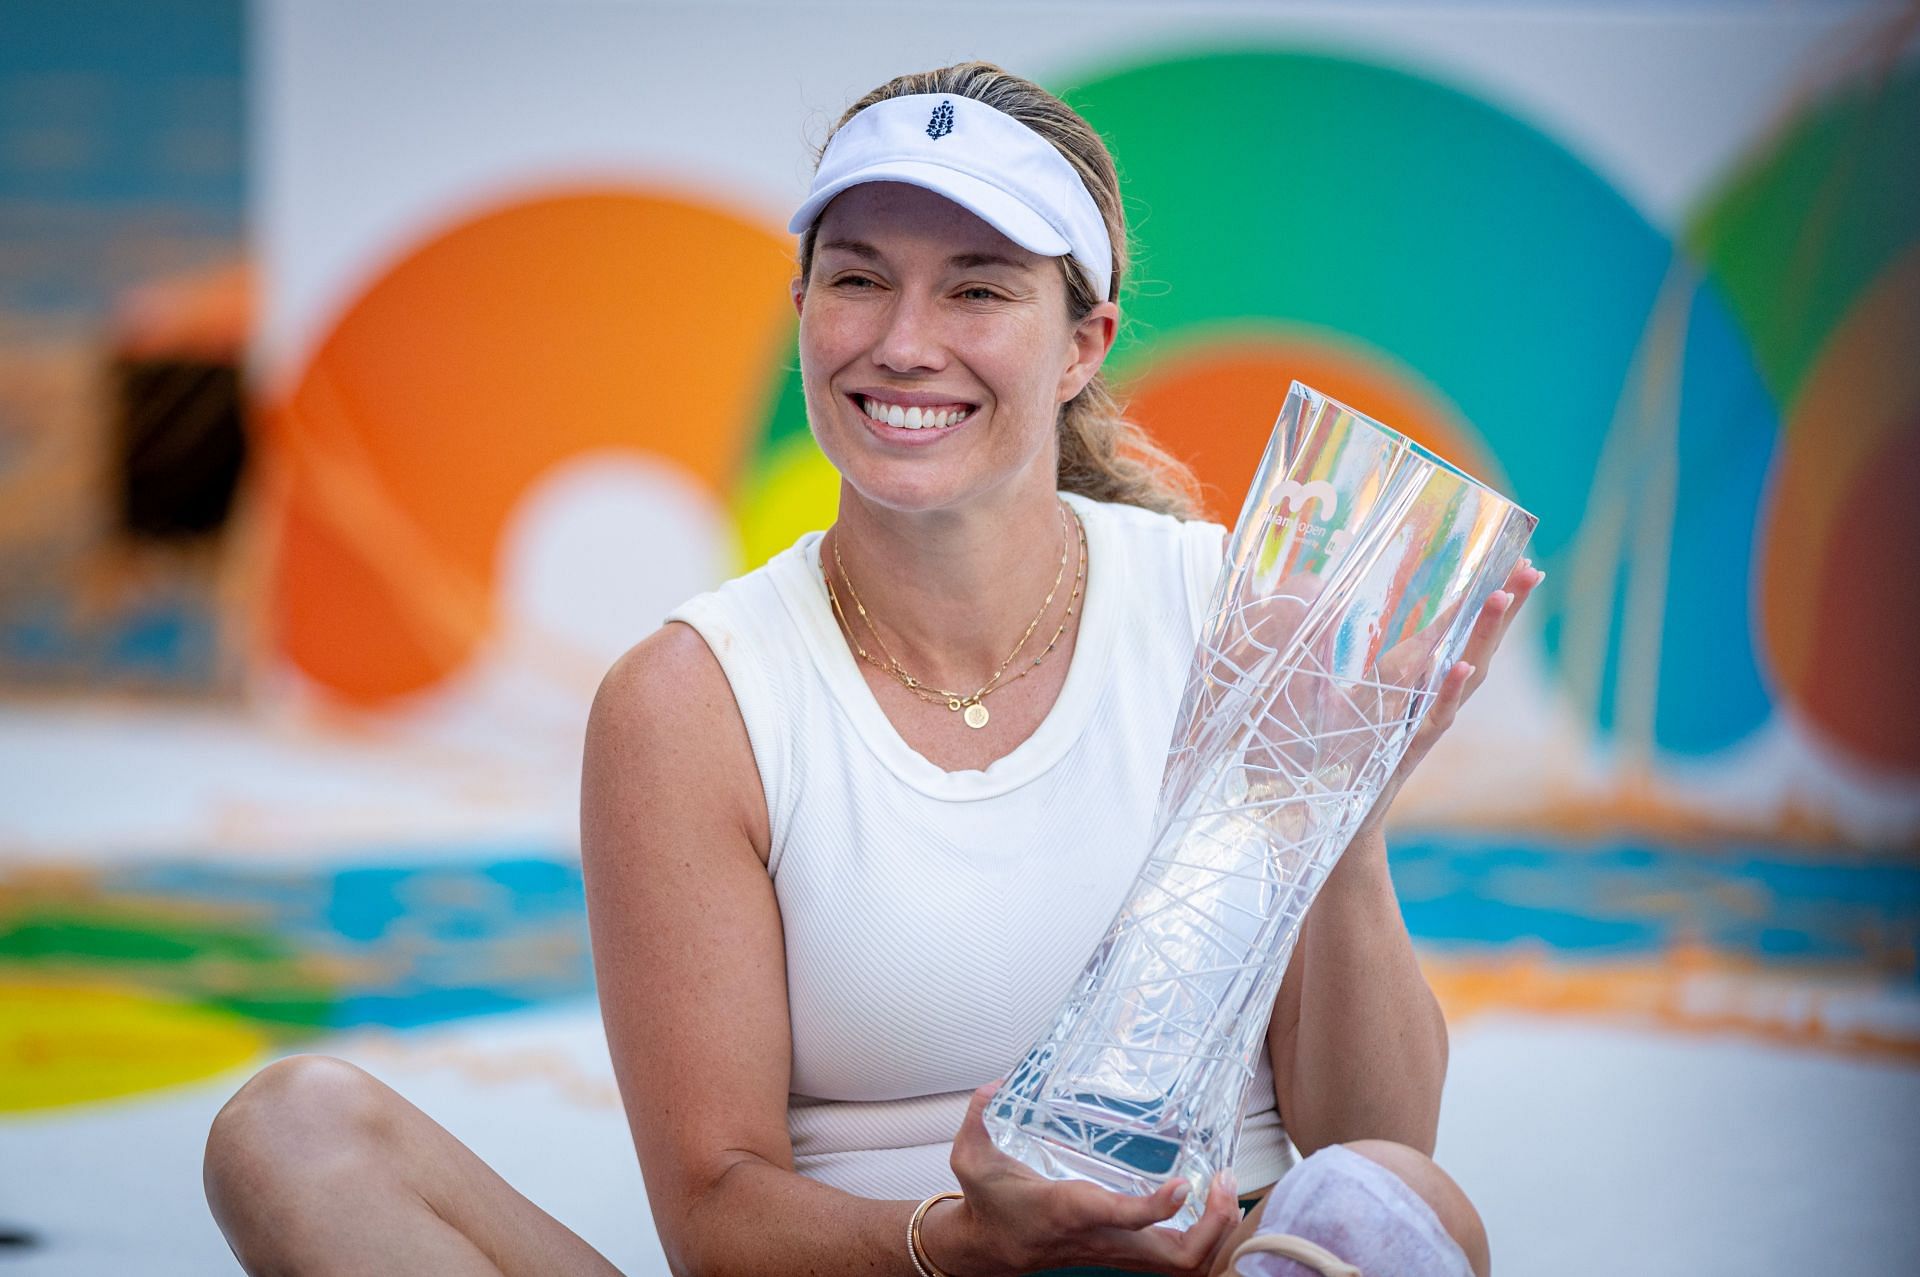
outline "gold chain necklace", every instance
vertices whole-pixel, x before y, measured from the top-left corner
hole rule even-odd
[[[836,567],[863,623],[887,657],[885,664],[865,649],[841,605],[830,574],[822,572],[832,608],[860,657],[902,683],[911,693],[930,703],[944,703],[949,710],[962,713],[963,720],[971,729],[982,729],[991,719],[983,698],[1025,676],[1054,650],[1071,619],[1083,589],[1086,564],[1086,537],[1083,523],[1062,506],[1062,555],[1055,579],[1038,613],[1026,628],[1020,640],[986,683],[970,695],[932,687],[907,672],[893,655],[855,591],[840,555],[837,537],[833,548]],[[1003,684],[1005,671],[1024,648],[1050,607],[1062,580],[1070,546],[1065,523],[1070,516],[1077,532],[1078,556],[1075,581],[1063,619],[1043,650]]]

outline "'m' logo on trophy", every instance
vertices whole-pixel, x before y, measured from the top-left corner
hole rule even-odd
[[[927,136],[936,141],[953,131],[954,110],[951,102],[943,101],[934,111],[926,128]]]
[[[1316,505],[1321,507],[1320,521],[1330,520],[1337,515],[1338,499],[1334,487],[1327,480],[1316,480],[1305,483],[1286,478],[1275,489],[1273,498],[1277,508],[1283,511],[1309,507],[1301,512],[1313,519],[1310,507]]]
[[[1338,496],[1332,484],[1326,480],[1300,481],[1287,478],[1273,489],[1274,526],[1287,528],[1308,542],[1321,543],[1321,549],[1336,553],[1344,549],[1352,535],[1345,527],[1328,531],[1323,525],[1338,515]]]

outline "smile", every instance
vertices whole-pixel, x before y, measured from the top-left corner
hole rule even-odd
[[[919,405],[908,406],[863,395],[854,395],[854,399],[866,417],[877,424],[913,430],[951,428],[967,420],[975,410],[972,404],[952,403],[927,406]]]

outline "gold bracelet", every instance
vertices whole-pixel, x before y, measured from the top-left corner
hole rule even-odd
[[[948,1277],[924,1252],[919,1233],[922,1220],[932,1206],[944,1200],[964,1198],[961,1192],[949,1190],[935,1194],[922,1201],[912,1215],[907,1230],[907,1240],[909,1257],[919,1277]]]

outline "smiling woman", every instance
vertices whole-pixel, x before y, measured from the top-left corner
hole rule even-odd
[[[845,190],[880,180],[921,187],[970,208],[1012,252],[992,249],[956,254],[954,266],[1058,271],[1064,283],[1068,318],[1078,325],[1100,304],[1118,301],[1129,256],[1115,163],[1099,136],[1065,103],[1031,83],[986,64],[975,63],[896,79],[863,97],[845,112],[821,161],[814,189],[788,227],[800,235],[800,289],[805,287],[822,244],[820,216]],[[1198,488],[1189,470],[1123,415],[1099,368],[1057,412],[1059,486],[1064,490],[1189,518],[1199,510]],[[969,173],[946,163],[932,145],[951,139],[962,120],[978,154],[992,149],[993,162]],[[928,146],[916,152],[900,148],[915,146],[923,112]],[[1031,146],[1036,135],[1051,145],[1052,157]],[[1035,209],[1051,209],[1057,225]]]
[[[749,574],[689,601],[613,666],[597,694],[587,732],[581,812],[583,864],[603,1020],[659,1235],[676,1273],[1029,1273],[1090,1264],[1195,1277],[1223,1270],[1240,1236],[1296,1226],[1352,1261],[1407,1275],[1485,1273],[1485,1243],[1471,1205],[1430,1161],[1445,1054],[1445,1025],[1413,958],[1377,837],[1355,840],[1310,912],[1251,1080],[1235,1166],[1210,1186],[1199,1221],[1185,1232],[1157,1226],[1182,1208],[1183,1184],[1137,1198],[1038,1177],[993,1148],[980,1118],[995,1078],[1043,1029],[1113,915],[1145,854],[1166,743],[1222,549],[1224,528],[1194,520],[1186,475],[1122,418],[1099,376],[1118,329],[1126,244],[1114,166],[1098,136],[1063,101],[995,67],[973,62],[888,82],[850,109],[822,154],[813,189],[789,227],[802,238],[793,292],[809,426],[841,479],[838,517]],[[305,1057],[263,1070],[217,1119],[206,1156],[209,1199],[239,1258],[254,1271],[603,1272],[605,1261],[401,1097],[341,1062]],[[1417,761],[1477,680],[1535,575],[1525,568],[1492,601],[1408,758]],[[1235,1183],[1290,1185],[1269,1221],[1243,1217]]]
[[[1036,510],[1048,521],[1057,479],[1057,417],[1096,371],[1113,339],[1118,310],[1104,302],[1072,322],[1057,263],[1024,249],[952,201],[918,186],[883,181],[848,190],[825,210],[811,267],[794,288],[800,316],[800,356],[812,429],[823,452],[864,504],[903,514],[953,514],[984,500],[1007,510]],[[1037,489],[1047,500],[1027,499]]]

